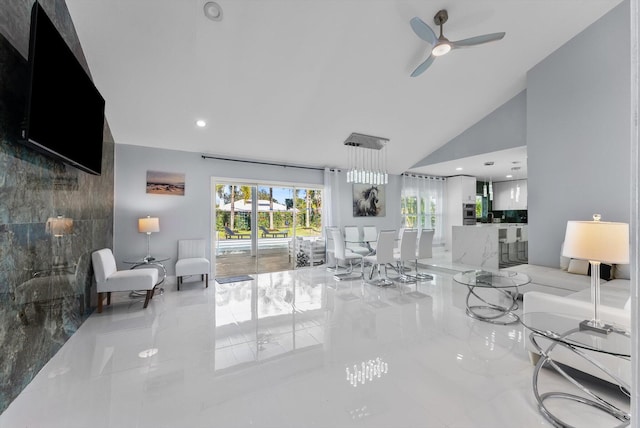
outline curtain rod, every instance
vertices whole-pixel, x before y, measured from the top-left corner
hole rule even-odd
[[[427,176],[419,174],[407,173],[402,173],[401,175],[403,176],[416,178],[420,178],[429,179],[446,181],[446,177],[434,176]]]
[[[239,159],[227,158],[205,155],[200,155],[204,159],[211,159],[227,161],[247,163],[272,166],[277,166],[285,168],[294,168],[311,170],[324,171],[324,168],[313,167],[293,165],[290,165],[274,163],[259,161],[243,160]],[[334,168],[329,168],[332,170],[341,171]]]

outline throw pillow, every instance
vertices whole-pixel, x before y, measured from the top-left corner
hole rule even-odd
[[[589,269],[589,263],[587,260],[571,259],[570,260],[567,271],[574,274],[588,275]]]
[[[613,269],[612,266],[607,264],[601,263],[600,268],[600,279],[606,280],[608,281],[612,279],[612,273]],[[591,276],[591,266],[589,263],[588,271],[588,275]]]

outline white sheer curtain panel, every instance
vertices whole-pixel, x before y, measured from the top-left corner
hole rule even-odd
[[[322,210],[323,230],[328,226],[335,226],[336,217],[339,209],[340,189],[340,171],[335,169],[325,168],[324,173],[324,186]]]
[[[443,216],[444,200],[444,187],[446,178],[440,177],[432,177],[409,174],[403,174],[402,179],[402,208],[403,224],[407,227],[434,229],[434,235],[433,244],[439,244],[443,243],[444,233],[444,220]]]

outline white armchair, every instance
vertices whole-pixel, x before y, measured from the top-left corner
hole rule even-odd
[[[210,261],[205,257],[206,247],[205,241],[201,239],[178,240],[178,260],[175,267],[177,282],[177,289],[179,292],[184,276],[196,275],[200,275],[205,284],[205,288],[208,288],[208,284],[210,268]]]
[[[146,295],[143,308],[146,308],[153,295],[155,287],[158,282],[158,270],[148,268],[117,271],[116,263],[111,249],[105,248],[92,253],[93,269],[97,285],[98,299],[98,305],[97,312],[101,314],[103,307],[103,300],[106,294],[108,306],[111,302],[111,293],[123,291],[146,290]]]

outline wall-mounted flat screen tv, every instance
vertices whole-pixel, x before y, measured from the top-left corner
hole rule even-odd
[[[97,175],[101,175],[105,101],[40,4],[36,1],[33,6],[31,20],[29,58],[29,82],[25,125],[21,132],[22,139],[30,146],[44,153],[89,173]]]

